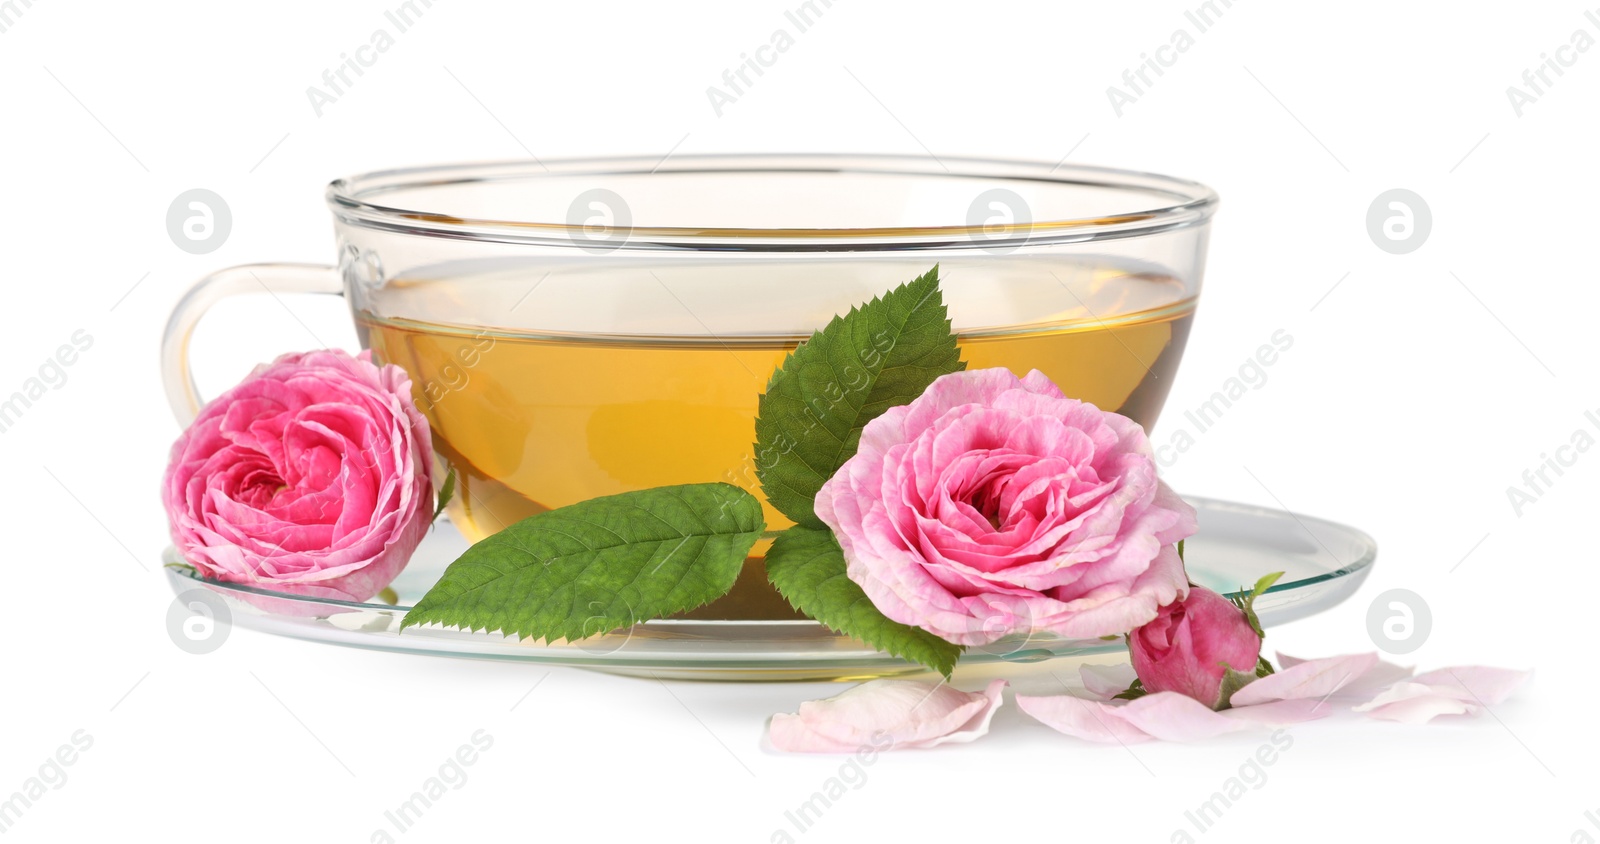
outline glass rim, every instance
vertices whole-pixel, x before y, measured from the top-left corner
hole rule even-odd
[[[1142,236],[1207,223],[1219,201],[1215,191],[1198,182],[1144,172],[1098,166],[1019,160],[860,154],[700,154],[671,156],[578,158],[543,161],[536,159],[424,166],[374,171],[333,181],[326,187],[325,200],[337,219],[354,226],[412,235],[596,250],[591,230],[570,222],[459,217],[383,204],[382,195],[398,190],[476,183],[578,176],[640,176],[705,173],[851,173],[923,179],[978,179],[998,182],[1037,182],[1155,194],[1172,200],[1141,210],[1106,216],[1051,219],[1001,224],[850,228],[742,228],[687,226],[631,226],[606,249],[737,251],[857,251],[927,249],[1004,249]]]

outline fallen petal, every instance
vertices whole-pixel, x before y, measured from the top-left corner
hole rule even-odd
[[[1291,668],[1306,661],[1307,660],[1279,652],[1275,654],[1280,669],[1286,669]]]
[[[1216,712],[1190,697],[1174,692],[1158,692],[1141,697],[1126,704],[1102,702],[1069,695],[1033,697],[1017,696],[1017,705],[1026,713],[1059,732],[1093,742],[1130,744],[1152,740],[1193,741],[1259,726],[1281,726],[1324,717],[1334,709],[1321,701],[1306,699],[1278,701],[1247,707],[1236,707]]]
[[[1367,713],[1370,717],[1410,724],[1420,724],[1425,723],[1440,715],[1475,715],[1479,707],[1449,694],[1441,693],[1433,686],[1414,682],[1401,682],[1392,686],[1369,701],[1354,707],[1354,711]]]
[[[1079,667],[1080,678],[1086,690],[1095,697],[1102,700],[1110,699],[1126,690],[1136,678],[1135,670],[1130,663],[1100,664],[1084,664]]]
[[[947,742],[968,742],[987,733],[992,716],[1001,704],[1006,680],[993,680],[983,692],[965,692],[943,683],[896,679],[877,679],[858,685],[835,697],[802,703],[795,714],[782,713],[772,716],[767,733],[774,748],[788,752],[829,753],[853,753],[866,749],[884,750],[935,746]]]
[[[1324,700],[1352,680],[1361,676],[1379,663],[1377,652],[1365,653],[1294,662],[1275,674],[1255,680],[1233,694],[1230,701],[1235,707],[1247,706],[1281,700],[1304,699]]]
[[[1018,695],[1015,700],[1019,708],[1030,716],[1061,733],[1092,742],[1128,744],[1150,741],[1152,737],[1137,727],[1115,716],[1114,711],[1124,707],[1070,695],[1031,696]]]
[[[1436,692],[1453,696],[1466,702],[1490,706],[1499,704],[1532,676],[1532,672],[1479,666],[1461,666],[1441,669],[1424,673],[1413,678],[1413,682],[1433,687]]]
[[[1383,660],[1380,658],[1373,667],[1361,674],[1353,677],[1335,692],[1331,699],[1337,699],[1374,694],[1399,681],[1409,679],[1413,673],[1413,669]],[[1280,669],[1288,669],[1310,661],[1279,652],[1276,656]]]
[[[1254,726],[1249,720],[1236,714],[1232,716],[1214,711],[1201,702],[1177,692],[1159,692],[1143,696],[1124,706],[1114,708],[1111,714],[1153,738],[1174,741],[1190,741],[1208,738]]]
[[[1247,706],[1236,706],[1218,713],[1228,717],[1268,726],[1283,726],[1323,718],[1336,711],[1336,707],[1323,700],[1305,698],[1281,700]]]

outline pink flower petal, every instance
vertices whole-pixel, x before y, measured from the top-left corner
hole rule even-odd
[[[1461,698],[1467,701],[1487,706],[1498,705],[1532,676],[1532,672],[1479,666],[1463,666],[1439,669],[1416,676],[1412,682],[1431,686],[1437,691]]]
[[[1231,701],[1235,707],[1266,703],[1279,700],[1308,699],[1323,700],[1348,683],[1370,670],[1380,661],[1375,651],[1370,653],[1341,656],[1297,662],[1272,675],[1251,682],[1232,696]]]
[[[1030,716],[1061,733],[1091,742],[1129,744],[1149,741],[1153,737],[1137,727],[1115,716],[1114,711],[1122,707],[1118,705],[1090,700],[1071,695],[1033,696],[1018,695],[1015,699],[1019,708]]]
[[[1480,709],[1477,705],[1438,691],[1434,686],[1411,682],[1401,682],[1392,686],[1366,703],[1354,707],[1355,711],[1365,713],[1374,718],[1410,724],[1420,724],[1425,723],[1440,715],[1473,715]]]
[[[1152,740],[1193,741],[1260,726],[1281,726],[1323,718],[1336,710],[1323,699],[1302,698],[1284,699],[1214,711],[1190,697],[1174,692],[1157,692],[1128,702],[1093,700],[1072,695],[1042,696],[1016,696],[1017,704],[1024,712],[1059,732],[1092,742],[1129,744]],[[1127,686],[1117,666],[1080,666],[1080,673],[1092,695],[1121,690]]]
[[[1355,707],[1355,711],[1366,713],[1371,717],[1411,724],[1425,723],[1440,715],[1475,715],[1485,707],[1500,703],[1531,676],[1531,672],[1478,666],[1462,666],[1436,670],[1419,675],[1406,682],[1393,684],[1371,699]]]
[[[1275,654],[1279,669],[1287,669],[1307,661],[1307,660],[1279,652]]]
[[[1246,706],[1236,706],[1218,713],[1227,717],[1270,726],[1280,726],[1323,718],[1337,711],[1336,707],[1325,700],[1302,698],[1279,700]]]
[[[1142,697],[1128,703],[1096,701],[1069,695],[1031,697],[1018,695],[1016,701],[1022,711],[1059,732],[1092,742],[1129,744],[1158,739],[1174,741],[1193,741],[1261,726],[1281,726],[1324,717],[1334,709],[1320,701],[1306,699],[1277,701],[1250,707],[1238,707],[1216,712],[1190,697],[1174,692],[1159,692]]]
[[[1329,700],[1343,702],[1359,699],[1364,700],[1395,683],[1411,678],[1413,669],[1380,659],[1374,666],[1365,672],[1351,678],[1331,696]],[[1281,669],[1286,669],[1310,661],[1278,652],[1275,657]]]
[[[1208,706],[1188,696],[1175,692],[1158,692],[1143,696],[1123,706],[1112,709],[1111,714],[1154,738],[1172,741],[1190,741],[1209,738],[1255,726],[1250,720],[1236,715],[1231,716],[1211,710]]]
[[[868,747],[878,750],[930,747],[945,743],[968,742],[986,734],[995,711],[1001,706],[1006,680],[993,680],[983,692],[964,692],[946,684],[915,680],[875,679],[852,688],[835,697],[802,703],[795,714],[780,713],[772,716],[767,733],[774,748],[787,752],[820,753],[854,753]]]
[[[1086,664],[1079,666],[1079,674],[1086,690],[1095,697],[1104,700],[1110,699],[1126,690],[1137,677],[1132,665],[1128,663],[1105,664],[1107,665]]]

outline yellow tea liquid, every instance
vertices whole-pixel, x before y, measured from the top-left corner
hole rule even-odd
[[[760,495],[753,464],[754,421],[759,397],[772,373],[801,338],[697,336],[635,338],[523,333],[381,318],[363,312],[356,318],[377,360],[402,366],[413,378],[415,398],[429,420],[438,457],[458,473],[458,487],[447,512],[469,540],[477,541],[529,515],[599,496],[669,484],[725,481]],[[1177,368],[1194,310],[1192,297],[1158,308],[1112,317],[1101,315],[960,336],[959,344],[968,368],[1007,367],[1020,375],[1037,367],[1070,395],[1129,416],[1150,428]],[[689,615],[701,618],[796,618],[766,582],[759,558],[770,542],[762,540],[732,594]],[[768,505],[765,513],[769,533],[792,524]]]

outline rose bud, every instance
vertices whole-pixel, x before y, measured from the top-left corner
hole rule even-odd
[[[1193,585],[1186,598],[1162,607],[1154,620],[1134,630],[1128,640],[1131,662],[1145,692],[1174,691],[1193,698],[1214,709],[1224,708],[1223,689],[1228,670],[1254,677],[1260,656],[1261,638],[1243,610],[1219,593]]]

